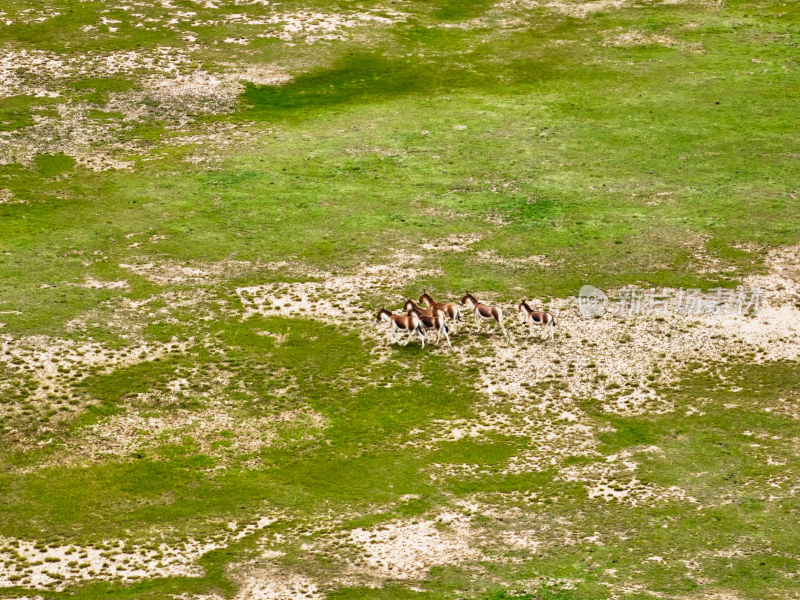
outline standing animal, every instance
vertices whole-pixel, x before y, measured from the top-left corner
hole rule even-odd
[[[508,339],[509,335],[503,324],[503,314],[502,309],[498,306],[492,306],[480,303],[474,296],[467,291],[461,299],[461,304],[467,306],[473,312],[478,330],[480,333],[481,318],[494,319],[496,323],[495,329],[500,328],[504,336]]]
[[[446,303],[436,302],[430,294],[425,290],[422,295],[419,297],[418,302],[432,309],[438,309],[444,311],[447,316],[453,321],[453,331],[455,335],[457,332],[457,327],[461,322],[461,311],[458,305],[454,303]]]
[[[421,328],[422,323],[419,317],[415,315],[395,315],[389,310],[382,308],[377,313],[376,321],[389,323],[392,334],[392,341],[396,344],[398,332],[407,331],[409,335],[404,345],[406,345],[415,334],[419,336],[421,341],[423,349],[425,342],[424,334]]]
[[[548,331],[552,342],[554,338],[554,330],[555,320],[553,314],[549,312],[535,311],[529,306],[526,299],[522,299],[517,306],[518,311],[520,315],[520,319],[523,324],[527,322],[529,325],[529,337],[533,337],[533,329],[534,325],[539,325],[545,327],[545,337]]]
[[[438,309],[430,309],[428,310],[422,309],[411,299],[407,299],[403,306],[403,310],[408,312],[409,315],[415,314],[421,320],[423,329],[435,331],[437,335],[436,342],[438,345],[442,333],[450,347],[452,345],[448,334],[448,329],[445,320],[445,312]]]

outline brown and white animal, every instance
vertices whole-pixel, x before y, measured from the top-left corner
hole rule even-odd
[[[533,310],[528,304],[526,299],[522,299],[517,306],[520,315],[520,319],[523,324],[527,322],[529,325],[529,337],[533,337],[533,329],[534,325],[539,325],[545,328],[545,337],[548,331],[552,342],[554,338],[554,330],[555,320],[553,314],[549,312],[537,311]]]
[[[480,303],[474,296],[467,291],[461,299],[461,304],[466,306],[473,312],[478,330],[480,332],[481,318],[494,319],[496,323],[495,329],[499,326],[504,336],[508,338],[508,333],[503,324],[503,314],[502,309],[498,306],[492,306]]]
[[[409,335],[404,345],[406,345],[415,334],[419,336],[421,341],[423,349],[425,342],[424,334],[421,328],[422,323],[419,317],[415,315],[395,315],[389,310],[382,308],[377,313],[376,321],[389,323],[392,334],[392,341],[396,344],[398,332],[407,331]]]
[[[444,311],[447,316],[452,320],[454,334],[456,334],[458,324],[461,323],[461,311],[458,305],[454,303],[446,303],[436,302],[430,294],[425,290],[422,295],[419,297],[418,302],[426,306],[430,309],[438,309]]]
[[[411,299],[407,299],[403,306],[403,310],[408,312],[409,315],[415,314],[421,320],[423,330],[430,330],[436,332],[436,343],[439,343],[442,334],[450,347],[452,345],[449,338],[445,312],[438,309],[430,309],[426,310],[421,308]]]

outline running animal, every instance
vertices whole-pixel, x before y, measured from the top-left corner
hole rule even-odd
[[[508,339],[509,335],[503,324],[503,314],[502,309],[498,306],[492,306],[480,303],[474,296],[467,291],[461,299],[461,304],[467,306],[473,313],[475,318],[477,329],[480,333],[481,325],[481,318],[490,319],[494,319],[496,323],[495,330],[499,327],[505,337]]]
[[[387,322],[390,326],[392,337],[392,342],[396,344],[398,334],[402,331],[407,331],[409,335],[404,345],[406,345],[415,334],[420,337],[422,346],[424,349],[425,341],[424,334],[421,328],[422,323],[419,317],[415,315],[395,315],[389,310],[383,308],[378,311],[376,319],[377,322]]]
[[[444,303],[435,301],[431,295],[425,290],[418,300],[419,303],[428,307],[431,309],[438,309],[444,311],[453,323],[453,333],[457,335],[457,327],[460,322],[461,324],[461,311],[459,306],[454,303]]]
[[[438,344],[443,334],[449,346],[452,345],[448,334],[448,330],[445,319],[445,312],[437,309],[430,309],[428,310],[422,309],[411,299],[407,299],[403,306],[403,310],[408,312],[408,316],[415,315],[421,320],[423,330],[431,330],[436,332],[436,343]]]
[[[533,337],[533,329],[534,325],[539,325],[545,328],[544,336],[549,332],[551,341],[554,341],[554,330],[555,320],[553,314],[549,312],[535,311],[528,305],[526,299],[522,299],[517,306],[519,312],[521,323],[529,323],[529,337]]]

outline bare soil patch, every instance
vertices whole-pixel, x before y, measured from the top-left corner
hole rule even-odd
[[[165,356],[173,352],[184,352],[191,342],[184,341],[167,344],[144,342],[120,349],[111,349],[98,342],[80,343],[70,340],[41,336],[35,336],[16,339],[10,336],[0,336],[0,364],[11,377],[2,385],[14,386],[26,381],[29,392],[25,403],[3,403],[0,407],[0,412],[8,422],[23,421],[29,426],[30,412],[42,413],[49,409],[51,402],[59,404],[59,409],[50,418],[56,422],[61,419],[70,418],[85,408],[86,399],[74,392],[74,385],[92,374],[104,373]],[[7,433],[8,438],[24,445],[31,442],[28,436],[36,435],[37,431],[27,429],[19,431],[12,427]],[[50,428],[41,427],[37,433],[46,433]]]
[[[382,525],[378,528],[369,530],[359,529],[353,530],[350,535],[351,540],[362,550],[366,566],[379,574],[382,578],[401,579],[423,579],[431,567],[457,563],[478,558],[481,554],[469,544],[469,522],[463,515],[456,513],[442,513],[435,520],[401,521]]]
[[[54,589],[59,592],[68,584],[82,581],[99,580],[118,580],[129,582],[158,577],[180,576],[195,577],[201,576],[203,572],[195,563],[199,557],[212,550],[222,548],[275,522],[281,517],[269,515],[242,526],[232,523],[212,539],[201,541],[191,539],[184,543],[172,545],[166,543],[142,545],[130,544],[122,540],[107,540],[91,546],[67,545],[43,545],[32,541],[0,538],[0,554],[6,561],[0,568],[0,588],[21,585],[34,589]]]
[[[653,45],[679,49],[693,53],[706,53],[701,44],[697,43],[691,43],[662,34],[655,34],[638,31],[628,31],[617,35],[609,36],[603,43],[604,46],[626,47],[635,46],[644,46]]]

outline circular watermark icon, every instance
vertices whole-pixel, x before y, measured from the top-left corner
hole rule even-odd
[[[598,288],[590,285],[585,285],[580,288],[578,298],[578,308],[582,317],[587,318],[592,318],[601,315],[605,310],[608,303],[608,296]]]

